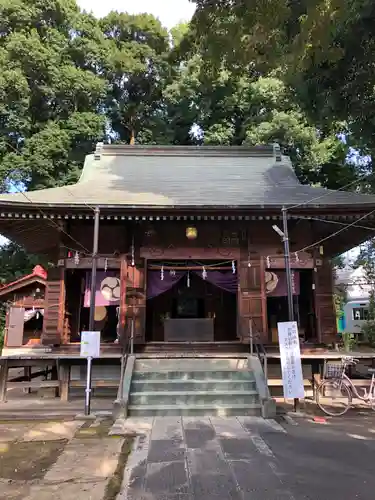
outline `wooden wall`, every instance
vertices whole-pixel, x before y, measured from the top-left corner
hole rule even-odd
[[[267,313],[267,304],[263,277],[270,258],[283,268],[283,251],[281,239],[272,229],[273,221],[197,221],[182,220],[174,222],[169,221],[129,223],[121,221],[103,222],[100,227],[99,254],[103,256],[113,256],[115,252],[121,262],[121,326],[126,335],[130,335],[132,318],[134,321],[135,343],[145,342],[145,325],[147,264],[148,260],[188,259],[199,260],[209,259],[223,261],[233,259],[237,261],[239,276],[238,299],[238,336],[246,343],[249,338],[249,320],[252,320],[253,329],[266,343],[268,338]],[[53,343],[64,340],[63,330],[65,299],[64,268],[55,268],[49,273],[46,294],[47,307],[43,337],[44,343]],[[315,279],[315,294],[318,333],[324,342],[331,341],[336,332],[336,322],[332,303],[332,269],[326,260],[323,266],[316,266]],[[292,252],[299,250],[315,239],[309,221],[290,221],[290,243]],[[93,221],[76,221],[69,228],[70,234],[89,251],[92,247]],[[194,241],[186,238],[186,229],[189,225],[197,228],[198,236]],[[134,268],[131,264],[133,240],[134,242]]]
[[[65,283],[64,268],[56,267],[48,269],[45,299],[45,312],[42,337],[42,343],[46,345],[52,345],[59,344],[64,341],[64,329],[65,307]]]

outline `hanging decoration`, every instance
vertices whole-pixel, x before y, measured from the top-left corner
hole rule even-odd
[[[320,255],[322,255],[323,257],[324,253],[324,249],[323,245],[320,245],[319,247],[319,251]]]
[[[205,280],[206,280],[207,276],[207,271],[205,267],[203,265],[202,274],[202,279]]]
[[[107,314],[107,310],[105,306],[97,306],[96,308],[95,306],[94,316],[94,320],[98,322],[102,321],[106,318]]]
[[[175,277],[176,275],[176,271],[173,269],[170,270],[170,275],[171,277]]]
[[[186,237],[190,240],[195,240],[197,237],[198,233],[196,228],[194,227],[187,227],[186,230]]]
[[[108,266],[108,260],[106,257],[104,264],[104,271],[107,272]]]
[[[79,265],[80,261],[80,258],[79,253],[77,250],[74,255],[74,261],[75,265]]]
[[[299,258],[298,252],[295,252],[295,259],[297,263],[301,260]]]
[[[187,276],[187,287],[190,288],[190,271],[188,271]]]
[[[235,262],[236,261],[232,260],[232,271],[234,275],[236,272],[236,267]]]
[[[134,239],[134,234],[132,237],[131,258],[131,266],[134,267],[135,265],[135,256]]]
[[[160,276],[160,280],[163,281],[164,279],[164,266],[161,267]]]
[[[268,255],[266,258],[266,264],[267,268],[270,268],[271,266],[270,258]]]

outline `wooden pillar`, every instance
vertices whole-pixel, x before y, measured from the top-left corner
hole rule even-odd
[[[0,402],[5,402],[6,400],[7,385],[8,377],[8,360],[6,359],[4,360],[3,360],[0,366]]]
[[[118,319],[119,323],[119,331],[120,341],[124,347],[127,343],[129,338],[125,338],[125,334],[127,333],[126,324],[127,293],[128,277],[128,266],[127,259],[126,255],[122,255],[120,263],[120,294],[119,317]]]
[[[67,402],[69,398],[69,390],[70,378],[71,366],[67,364],[63,363],[60,367],[60,398],[62,402]]]
[[[127,319],[134,321],[134,344],[145,344],[145,331],[146,309],[145,267],[144,260],[143,261],[137,262],[135,266],[129,267],[128,273],[129,277],[130,285],[127,290]],[[129,327],[127,329],[129,332]]]
[[[334,292],[333,288],[334,284],[333,275],[333,270],[331,262],[328,260],[319,259],[322,261],[322,265],[316,267],[316,272],[314,272],[315,298],[316,324],[317,327],[318,341],[326,344],[330,344],[336,341],[337,337],[337,329],[336,314],[334,304]]]
[[[240,337],[243,343],[248,343],[250,334],[249,329],[249,322],[252,322],[253,335],[259,335],[263,343],[268,342],[267,319],[266,302],[264,276],[264,266],[263,257],[241,260],[240,265],[239,314],[239,323]]]

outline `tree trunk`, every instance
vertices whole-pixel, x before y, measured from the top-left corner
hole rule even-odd
[[[136,130],[132,129],[131,130],[130,145],[135,145],[135,131]]]

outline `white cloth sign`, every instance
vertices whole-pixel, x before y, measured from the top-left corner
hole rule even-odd
[[[100,357],[100,345],[101,335],[100,331],[81,331],[81,344],[80,355],[83,357],[89,357],[96,358]]]
[[[288,399],[297,398],[304,398],[304,390],[302,369],[298,330],[297,322],[280,322],[277,324],[278,330],[281,364],[283,383],[284,398]]]

